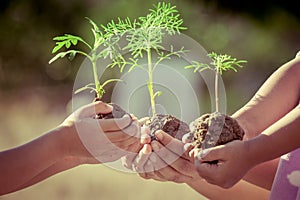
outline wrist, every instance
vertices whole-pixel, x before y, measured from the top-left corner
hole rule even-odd
[[[246,149],[247,154],[249,155],[248,157],[249,161],[252,165],[253,166],[261,163],[265,161],[266,161],[265,156],[265,151],[267,147],[267,143],[265,143],[269,141],[264,142],[264,137],[263,137],[260,135],[244,142]]]
[[[75,150],[74,146],[78,146],[75,138],[79,136],[75,135],[77,133],[75,128],[72,126],[64,125],[60,125],[55,129],[58,133],[59,143],[59,147],[63,158],[67,158],[72,156],[76,156]]]
[[[61,135],[61,145],[63,154],[65,159],[70,159],[75,163],[78,165],[84,164],[99,163],[99,161],[94,159],[93,157],[88,151],[82,142],[77,132],[75,125],[62,125],[57,128],[59,131]]]

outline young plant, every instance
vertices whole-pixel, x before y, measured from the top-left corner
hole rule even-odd
[[[190,136],[194,140],[193,144],[196,152],[201,148],[204,149],[212,147],[219,145],[225,144],[233,140],[242,140],[244,135],[244,130],[239,125],[237,121],[233,118],[229,116],[224,113],[219,113],[219,89],[218,87],[219,83],[219,79],[224,71],[232,70],[236,72],[238,67],[242,67],[242,64],[247,62],[244,60],[237,60],[237,59],[225,54],[223,55],[212,52],[208,54],[212,61],[210,64],[211,65],[197,62],[194,62],[190,65],[184,68],[193,68],[195,72],[202,71],[208,69],[213,70],[215,74],[215,109],[216,109],[214,113],[206,114],[202,115],[190,124],[191,133]],[[219,161],[214,161],[211,163],[216,163]]]
[[[129,51],[131,57],[126,60],[120,57],[111,65],[114,66],[116,65],[121,66],[119,71],[123,72],[125,66],[129,66],[128,72],[132,71],[136,67],[142,68],[148,75],[147,85],[150,97],[151,107],[153,117],[156,113],[155,100],[156,97],[161,95],[161,91],[157,91],[155,92],[153,84],[153,72],[156,68],[163,60],[167,59],[171,59],[172,56],[179,56],[186,51],[182,48],[176,51],[171,45],[169,52],[162,45],[164,35],[170,35],[179,34],[181,30],[185,30],[186,28],[182,26],[183,21],[179,16],[176,6],[172,6],[170,3],[166,3],[162,2],[154,6],[154,9],[149,9],[150,13],[145,16],[139,18],[132,23],[133,24],[132,29],[129,29],[126,34],[127,45],[122,49]],[[145,67],[138,62],[146,53],[147,59],[147,67]]]
[[[197,62],[193,62],[192,65],[187,66],[185,67],[186,69],[193,68],[195,73],[196,72],[201,72],[204,70],[209,69],[214,71],[215,75],[215,85],[214,89],[215,95],[215,111],[219,113],[219,77],[222,76],[223,72],[225,71],[232,70],[236,72],[237,72],[237,67],[241,68],[243,64],[247,62],[246,60],[238,60],[226,54],[217,54],[214,52],[212,52],[207,55],[211,58],[212,62],[209,64],[211,65]]]
[[[75,36],[70,34],[65,34],[61,36],[54,37],[53,40],[56,41],[56,45],[52,51],[53,54],[58,53],[49,61],[49,65],[50,64],[60,58],[67,56],[71,60],[77,55],[75,54],[80,54],[87,58],[91,62],[93,71],[94,83],[90,83],[74,92],[77,93],[82,91],[88,89],[95,92],[96,98],[101,99],[105,91],[104,87],[109,83],[116,81],[121,81],[118,79],[110,79],[101,84],[99,80],[98,73],[98,69],[97,62],[99,58],[108,58],[116,60],[121,57],[120,50],[119,46],[117,45],[119,40],[122,36],[127,30],[132,28],[132,25],[129,19],[124,20],[118,19],[118,22],[116,24],[113,20],[105,26],[101,25],[100,27],[90,19],[86,18],[92,26],[91,30],[93,34],[94,40],[92,44],[89,43],[79,36]],[[76,46],[79,42],[83,43],[87,49],[86,51],[81,50],[71,49],[70,50],[71,46]],[[62,52],[56,53],[64,47],[68,50]],[[105,49],[101,49],[101,47]]]

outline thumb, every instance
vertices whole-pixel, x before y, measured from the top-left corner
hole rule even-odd
[[[216,146],[218,147],[214,147],[202,150],[196,155],[197,159],[202,162],[209,162],[219,160],[223,159],[222,158],[222,152],[220,146]]]

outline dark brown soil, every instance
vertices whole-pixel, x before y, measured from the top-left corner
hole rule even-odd
[[[193,144],[195,148],[200,148],[204,149],[227,143],[234,140],[242,140],[244,135],[244,130],[241,128],[236,120],[227,115],[219,113],[212,113],[208,114],[205,114],[200,117],[191,123],[190,127],[194,142]]]
[[[162,114],[157,114],[151,118],[149,122],[150,123],[145,124],[148,125],[151,131],[151,133],[150,135],[152,140],[156,140],[156,138],[154,134],[156,130],[162,130],[172,136],[180,140],[181,140],[182,136],[189,132],[190,132],[189,127],[186,123],[170,115]]]

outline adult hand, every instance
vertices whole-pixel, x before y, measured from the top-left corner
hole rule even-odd
[[[109,113],[113,110],[111,106],[100,101],[89,104],[79,109],[72,114],[59,126],[67,129],[67,137],[65,137],[65,142],[68,146],[67,155],[79,158],[82,163],[112,162],[120,158],[130,152],[137,152],[140,147],[139,140],[140,133],[137,121],[133,121],[131,117],[128,114],[121,118],[109,119],[95,119],[94,116],[99,113],[104,114]]]
[[[184,150],[184,144],[180,141],[172,137],[166,133],[162,131],[157,131],[156,134],[158,141],[153,141],[149,144],[150,138],[147,134],[150,130],[144,129],[143,132],[143,141],[144,145],[140,152],[134,157],[129,158],[128,156],[123,159],[124,165],[138,172],[140,176],[146,179],[152,179],[162,181],[172,181],[178,183],[186,183],[191,181],[195,178],[200,178],[193,163],[190,160],[186,153],[189,152]]]

